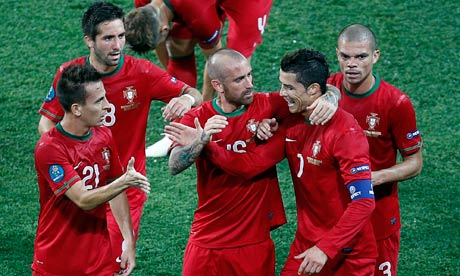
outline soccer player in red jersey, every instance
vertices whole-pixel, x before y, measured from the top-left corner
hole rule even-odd
[[[100,75],[91,65],[72,65],[64,69],[57,85],[58,98],[65,112],[63,119],[56,126],[42,136],[38,142],[35,151],[35,167],[37,172],[40,195],[40,210],[34,248],[34,258],[31,267],[34,275],[113,275],[112,255],[106,216],[106,203],[109,202],[122,231],[126,247],[121,257],[121,275],[130,275],[135,266],[135,242],[127,198],[124,191],[129,187],[134,187],[147,194],[150,190],[148,179],[134,169],[134,159],[131,159],[124,174],[119,160],[115,142],[109,129],[101,126],[109,105]]]
[[[262,42],[262,35],[266,26],[273,0],[246,1],[242,0],[221,0],[205,1],[183,0],[154,0],[150,1],[135,1],[136,9],[128,13],[126,17],[127,40],[132,49],[138,52],[144,52],[155,49],[162,64],[167,67],[170,74],[182,80],[193,87],[197,84],[194,48],[197,43],[206,59],[212,52],[222,47],[221,37],[225,20],[229,19],[226,47],[235,49],[249,59],[257,46]],[[214,93],[205,69],[203,76],[203,87],[202,92],[205,101],[212,100]],[[169,27],[173,22],[173,28]]]
[[[274,136],[265,143],[247,147],[240,154],[218,146],[222,138],[235,133],[231,118],[215,115],[207,120],[203,131],[200,127],[203,123],[199,115],[194,125],[200,132],[184,135],[184,131],[191,128],[174,123],[166,127],[166,132],[175,141],[183,144],[191,156],[207,143],[202,159],[214,163],[216,168],[243,179],[259,179],[258,174],[266,170],[287,156],[291,170],[295,190],[299,223],[296,237],[291,247],[290,253],[281,275],[296,275],[304,273],[318,273],[318,275],[372,275],[375,267],[376,247],[371,224],[369,218],[374,207],[374,202],[370,174],[367,142],[359,126],[351,115],[340,109],[330,121],[321,126],[312,125],[308,119],[312,111],[306,108],[326,91],[326,82],[329,70],[323,54],[312,50],[302,50],[284,57],[281,65],[280,80],[282,84],[280,95],[286,99],[290,112],[298,114],[284,119],[283,128],[275,132]],[[197,137],[192,143],[183,137]]]
[[[106,90],[109,105],[103,124],[111,129],[120,155],[121,163],[125,166],[133,155],[136,161],[135,167],[138,172],[146,175],[145,137],[149,112],[152,100],[157,100],[168,103],[163,112],[165,120],[171,120],[181,116],[193,106],[202,103],[202,97],[198,90],[191,87],[171,76],[154,64],[146,60],[137,59],[122,53],[125,43],[125,34],[122,9],[110,3],[104,2],[95,2],[85,12],[82,19],[82,26],[85,42],[89,49],[89,56],[84,56],[65,63],[57,71],[53,84],[40,110],[41,117],[39,125],[39,132],[44,133],[50,129],[63,118],[64,112],[56,97],[56,84],[61,75],[62,70],[72,64],[91,64],[100,73]],[[137,189],[128,189],[126,192],[128,196],[135,237],[137,240],[143,207],[147,198],[143,192]],[[108,222],[114,256],[113,261],[121,257],[123,238],[113,215],[108,208]]]
[[[369,144],[372,175],[372,183],[374,187],[376,203],[376,209],[372,216],[372,220],[379,253],[375,275],[396,276],[400,243],[400,231],[401,225],[398,195],[398,182],[417,176],[422,170],[422,139],[416,124],[416,115],[412,104],[408,96],[400,90],[377,76],[373,71],[373,65],[379,60],[380,52],[377,48],[376,36],[369,27],[359,24],[352,24],[343,29],[338,38],[337,56],[342,72],[332,75],[328,81],[340,89],[342,97],[339,106],[353,115],[356,119],[366,135]],[[402,158],[402,162],[397,162],[398,151]]]
[[[183,275],[274,275],[275,271],[274,245],[270,237],[270,229],[285,223],[284,210],[278,184],[276,169],[272,160],[259,160],[257,164],[243,158],[241,162],[233,162],[231,167],[236,173],[223,169],[221,164],[214,161],[217,156],[203,150],[206,144],[210,147],[217,147],[225,151],[238,153],[243,156],[257,146],[255,135],[258,124],[262,119],[275,117],[284,118],[290,113],[279,93],[253,93],[253,77],[249,61],[241,54],[231,49],[220,49],[213,54],[208,61],[209,71],[213,86],[218,94],[217,98],[207,102],[187,113],[182,119],[180,124],[171,124],[193,127],[197,124],[204,125],[208,119],[218,116],[226,118],[226,127],[219,133],[213,134],[211,144],[208,139],[199,139],[190,145],[175,144],[170,155],[169,166],[172,174],[177,174],[195,162],[197,169],[197,181],[198,203],[184,256]],[[256,169],[243,174],[239,173],[250,168],[266,167],[261,172]],[[168,134],[168,125],[165,129]]]
[[[280,95],[284,97],[288,104],[290,112],[297,115],[286,120],[284,125],[286,129],[285,149],[290,169],[296,197],[298,224],[296,235],[281,275],[292,275],[317,273],[319,275],[341,275],[345,276],[356,275],[373,275],[376,254],[376,246],[369,218],[375,206],[369,161],[369,148],[364,134],[352,115],[339,108],[332,120],[322,126],[311,125],[308,119],[310,112],[306,108],[326,90],[326,82],[329,75],[328,65],[323,54],[314,50],[304,49],[287,55],[281,61],[280,78],[281,86]]]

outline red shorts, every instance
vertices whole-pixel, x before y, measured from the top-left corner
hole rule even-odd
[[[330,275],[339,276],[373,276],[375,268],[376,260],[373,258],[360,258],[348,256],[340,253],[333,259],[328,259],[325,265],[319,273],[313,274],[316,276],[332,276]],[[303,260],[304,259],[295,259],[294,256],[297,255],[292,252],[293,249],[291,245],[291,249],[284,266],[279,276],[298,276],[298,270]]]
[[[219,249],[212,249],[199,247],[189,242],[185,250],[182,276],[188,276],[204,275],[208,276],[219,275],[234,276],[244,275],[259,276],[270,276],[275,275],[275,253],[273,241],[270,238],[265,241],[260,243],[237,248]]]
[[[377,262],[375,270],[375,276],[396,276],[396,274],[399,256],[400,242],[400,231],[397,231],[385,239],[377,241],[378,255]]]
[[[111,243],[114,265],[114,271],[118,272],[120,269],[120,263],[116,260],[121,258],[123,237],[119,228],[118,224],[115,219],[109,207],[107,207],[107,222]],[[130,212],[134,234],[134,238],[137,240],[139,233],[140,224],[143,208],[143,204],[137,207],[130,207]]]
[[[262,35],[267,24],[269,15],[272,5],[272,0],[253,0],[249,1],[243,0],[224,0],[220,5],[229,20],[227,42],[226,47],[234,49],[240,52],[246,57],[250,57],[253,53],[258,44],[262,44]]]
[[[262,44],[262,35],[267,24],[269,15],[272,5],[272,0],[253,0],[249,1],[243,0],[226,0],[219,4],[219,8],[224,12],[220,14],[218,9],[206,9],[202,10],[201,18],[206,18],[206,23],[201,26],[209,29],[204,33],[209,33],[217,28],[217,26],[222,25],[224,21],[227,17],[229,21],[226,47],[231,48],[238,51],[247,57],[251,56],[258,44]],[[191,26],[175,23],[169,35],[174,39],[189,39],[196,38],[200,30],[190,30]],[[211,48],[216,44],[217,40],[209,44],[198,42],[202,48]]]

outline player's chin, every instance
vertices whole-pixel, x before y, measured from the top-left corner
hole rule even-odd
[[[251,103],[252,103],[253,99],[253,94],[248,95],[244,96],[242,102],[243,100],[243,105],[247,105]]]

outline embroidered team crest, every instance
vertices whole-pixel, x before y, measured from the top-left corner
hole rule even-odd
[[[132,86],[127,86],[123,91],[123,97],[128,101],[126,105],[121,106],[122,109],[126,111],[129,110],[136,108],[139,104],[139,102],[134,102],[134,101],[137,96],[137,90]]]
[[[105,170],[109,170],[110,168],[110,150],[106,147],[104,147],[102,151],[102,158],[107,162],[105,163],[107,164],[103,165],[103,169]]]
[[[249,142],[254,141],[254,137],[256,133],[259,123],[260,122],[255,122],[255,119],[250,119],[247,124],[246,127],[248,131],[252,134],[251,138],[247,139],[246,142]]]
[[[318,140],[316,140],[314,144],[312,146],[312,156],[307,156],[307,159],[308,163],[318,166],[321,165],[322,161],[317,159],[317,155],[320,153],[321,149],[321,142]]]
[[[123,92],[123,94],[124,98],[128,100],[128,104],[132,104],[134,100],[134,99],[137,95],[137,91],[132,87],[134,86],[129,86],[128,88],[127,86]]]
[[[254,119],[250,119],[247,124],[246,127],[248,130],[250,132],[255,135],[257,130],[257,128],[259,124],[259,122],[255,122],[255,120]]]
[[[321,144],[319,140],[315,141],[315,142],[312,147],[312,153],[313,153],[312,157],[315,158],[316,158],[317,154],[320,152],[321,148]]]
[[[379,125],[380,121],[379,115],[376,113],[370,113],[366,118],[366,123],[367,123],[369,128],[366,130],[364,130],[364,131],[367,136],[373,137],[377,137],[381,135],[381,133],[380,131],[376,131],[375,128]]]

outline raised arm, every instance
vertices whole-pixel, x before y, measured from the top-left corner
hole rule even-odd
[[[162,115],[166,121],[171,121],[177,118],[181,117],[193,107],[200,105],[203,101],[203,98],[200,92],[196,89],[190,86],[186,86],[181,96],[172,99],[166,106],[162,108],[163,113]]]
[[[323,125],[330,120],[337,110],[338,106],[338,102],[341,97],[340,91],[335,86],[328,84],[327,87],[327,91],[324,95],[319,98],[311,105],[306,109],[313,109],[313,111],[309,118],[312,124],[319,125]]]
[[[172,141],[178,144],[177,146],[172,149],[169,160],[169,170],[172,175],[176,175],[193,164],[210,140],[212,135],[221,131],[227,124],[226,118],[224,116],[216,115],[208,119],[204,130],[200,124],[198,118],[194,118],[195,128],[192,128],[182,124],[173,122],[169,125],[165,127],[165,132]]]
[[[175,148],[171,154],[169,166],[172,174],[178,173],[192,164],[200,154],[204,154],[204,158],[211,161],[216,166],[230,174],[248,179],[252,178],[272,167],[284,158],[284,131],[278,131],[274,137],[267,142],[260,144],[254,149],[246,149],[244,153],[237,153],[218,146],[215,142],[210,142],[211,135],[220,132],[227,124],[226,117],[218,115],[211,117],[206,123],[204,131],[195,117],[195,129],[179,123],[173,123],[165,127],[165,131],[169,138],[181,146]]]
[[[40,120],[38,126],[38,131],[40,135],[42,135],[52,129],[56,124],[48,118],[42,115],[41,114]]]
[[[134,169],[134,158],[131,158],[128,164],[127,171],[120,177],[115,180],[111,183],[100,188],[90,190],[86,190],[83,181],[79,181],[66,191],[65,195],[83,210],[91,210],[102,204],[111,200],[129,187],[135,187],[140,189],[147,193],[150,193],[150,184],[147,178]]]
[[[228,173],[246,179],[251,179],[271,168],[284,159],[285,155],[284,150],[284,131],[278,130],[271,139],[262,143],[251,149],[245,149],[245,153],[237,153],[218,146],[216,143],[212,142],[207,145],[204,152],[204,156],[218,167]]]

